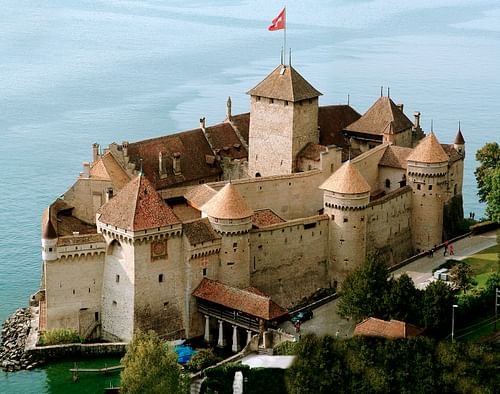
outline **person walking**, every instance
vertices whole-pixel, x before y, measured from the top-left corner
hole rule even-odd
[[[444,247],[443,256],[447,256],[446,255],[448,251],[448,240],[445,240],[444,243]]]
[[[449,244],[449,253],[450,255],[454,255],[454,251],[453,246],[452,244]]]

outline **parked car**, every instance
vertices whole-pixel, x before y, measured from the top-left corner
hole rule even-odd
[[[290,319],[293,324],[300,323],[302,323],[307,320],[312,319],[313,315],[313,313],[311,309],[306,309],[301,311],[300,311],[292,315],[291,319]]]

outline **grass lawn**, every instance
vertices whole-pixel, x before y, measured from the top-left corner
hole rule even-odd
[[[500,251],[500,243],[477,253],[463,260],[471,266],[474,278],[478,282],[477,287],[484,287],[487,280],[489,276],[495,272],[498,266],[498,254]]]

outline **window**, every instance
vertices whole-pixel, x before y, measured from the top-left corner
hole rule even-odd
[[[304,224],[304,229],[311,229],[316,227],[316,223],[314,222],[315,223],[310,223]]]
[[[348,222],[348,218],[344,217],[343,220],[344,223]]]
[[[163,274],[159,274],[158,279],[159,283],[162,283],[163,281]]]
[[[386,188],[390,188],[391,184],[391,183],[390,179],[386,179],[385,182],[385,186]]]
[[[284,101],[284,106],[288,106],[289,104],[289,102],[288,101]]]
[[[95,316],[94,314],[95,320],[96,322],[99,321],[99,312],[95,312]]]
[[[236,263],[232,262],[227,262],[227,265],[230,266],[234,265]]]
[[[237,242],[234,242],[233,244],[233,248],[236,248],[237,246]]]
[[[49,252],[52,252],[53,250],[53,248],[51,246],[49,249]]]
[[[120,275],[116,275],[115,281],[117,282],[115,283],[119,283],[120,281]]]
[[[272,97],[270,100],[269,98],[269,103],[272,104],[274,103],[274,99]]]
[[[417,190],[421,190],[421,185],[419,184],[417,184]]]
[[[75,289],[72,290],[73,295],[75,295],[76,291],[75,293]]]
[[[208,276],[207,275],[207,268],[203,268],[202,271],[203,278],[204,277]]]
[[[432,190],[432,185],[428,185],[428,190]]]
[[[112,303],[112,304],[115,308],[117,306],[117,302],[114,300]]]

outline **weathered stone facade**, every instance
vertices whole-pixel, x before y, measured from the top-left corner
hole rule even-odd
[[[416,251],[428,249],[442,240],[444,206],[453,200],[455,205],[461,194],[465,146],[462,139],[451,145],[441,145],[432,133],[413,148],[414,126],[388,97],[376,105],[389,109],[390,119],[372,107],[370,116],[384,126],[371,125],[370,136],[351,140],[353,152],[363,144],[362,153],[346,162],[343,135],[335,136],[340,145],[318,145],[325,138],[318,129],[318,93],[289,66],[282,75],[280,66],[268,77],[277,79],[271,84],[264,83],[251,90],[251,114],[231,115],[229,107],[226,121],[215,126],[205,127],[204,118],[200,129],[135,143],[111,144],[102,155],[94,145],[93,159],[63,198],[53,203],[44,217],[42,242],[44,266],[43,287],[46,312],[44,329],[70,326],[86,336],[98,333],[108,340],[130,340],[135,329],[153,329],[166,339],[202,335],[205,327],[216,329],[217,323],[199,314],[193,293],[205,277],[237,288],[255,288],[284,307],[290,307],[318,289],[335,286],[372,251],[378,252],[391,264],[396,264]],[[367,139],[378,135],[381,141],[368,147]],[[345,106],[328,109],[344,112]],[[358,133],[359,124],[347,133]],[[341,130],[349,124],[329,128]],[[295,76],[286,80],[287,71]],[[392,143],[383,142],[390,136]]]

